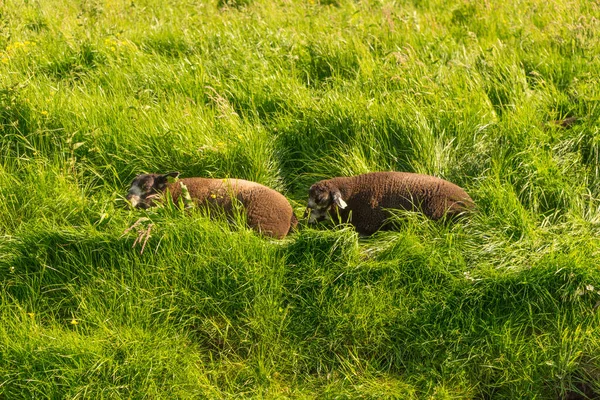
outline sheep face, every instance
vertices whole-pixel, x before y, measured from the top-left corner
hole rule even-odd
[[[309,197],[306,211],[304,217],[309,216],[308,223],[313,223],[323,221],[328,216],[330,211],[334,205],[342,209],[346,208],[347,205],[343,199],[338,188],[330,186],[325,182],[320,182],[311,186],[309,190]]]
[[[165,190],[169,181],[169,177],[174,178],[178,177],[180,172],[171,172],[166,174],[144,174],[136,176],[132,182],[126,198],[133,208],[148,208],[154,205],[154,199]]]

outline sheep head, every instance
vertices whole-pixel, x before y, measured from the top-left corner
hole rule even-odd
[[[327,216],[332,207],[336,206],[342,209],[346,208],[348,204],[343,200],[339,189],[326,180],[315,184],[310,187],[307,208],[304,217],[309,216],[308,223],[314,223],[324,220]]]
[[[179,176],[179,172],[170,172],[165,174],[144,174],[136,176],[132,182],[126,198],[133,208],[148,208],[154,205],[154,199],[165,190],[169,181],[169,178],[176,178]]]

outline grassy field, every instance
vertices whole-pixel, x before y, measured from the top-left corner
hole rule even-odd
[[[6,0],[0,3],[0,398],[249,398],[550,399],[600,396],[600,68],[600,2],[584,0],[471,1],[467,0],[325,1]],[[417,214],[398,216],[399,230],[361,239],[351,227],[305,226],[281,242],[261,237],[242,225],[210,220],[196,211],[182,212],[168,207],[145,211],[126,209],[123,196],[137,173],[180,171],[182,176],[237,177],[261,182],[286,194],[301,217],[309,185],[323,178],[382,170],[410,171],[435,175],[463,186],[479,206],[474,217],[455,224],[434,223]],[[152,231],[143,253],[136,238],[148,228]],[[142,217],[149,218],[132,230],[126,230]]]

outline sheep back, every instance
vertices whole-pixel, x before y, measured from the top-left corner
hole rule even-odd
[[[281,239],[297,224],[297,220],[287,199],[277,191],[257,183],[240,179],[184,178],[167,186],[174,202],[178,203],[182,192],[181,183],[185,185],[193,201],[200,207],[215,211],[223,210],[227,215],[231,215],[234,209],[236,200],[243,206],[247,220],[247,224],[255,230],[269,236]]]

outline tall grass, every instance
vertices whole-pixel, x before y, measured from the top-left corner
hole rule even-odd
[[[600,269],[600,129],[600,6],[590,1],[520,2],[430,1],[156,1],[86,0],[77,2],[6,0],[0,8],[0,398],[492,398],[561,398],[600,394]],[[139,173],[178,170],[184,176],[235,177],[253,180],[282,191],[301,214],[308,187],[318,179],[381,170],[398,170],[432,174],[462,185],[479,205],[474,217],[456,224],[439,224],[413,213],[399,213],[396,230],[361,239],[350,227],[304,226],[284,241],[267,240],[241,224],[209,219],[197,210],[181,212],[168,207],[144,211],[128,211],[122,198],[132,177]]]

